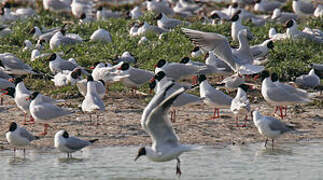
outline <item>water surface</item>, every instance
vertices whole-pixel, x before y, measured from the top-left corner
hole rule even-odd
[[[264,148],[263,143],[259,143],[239,146],[228,146],[225,148],[219,148],[208,146],[199,151],[187,153],[181,156],[183,174],[181,179],[278,179],[322,179],[323,155],[323,142],[301,142],[297,143],[281,144],[273,150]],[[177,179],[175,175],[175,169],[176,161],[172,161],[164,163],[156,163],[148,161],[145,156],[141,158],[136,162],[133,160],[139,147],[135,146],[125,146],[122,147],[88,148],[81,152],[74,153],[72,159],[66,159],[66,155],[55,150],[48,152],[40,152],[36,150],[31,150],[27,152],[25,160],[21,152],[17,154],[15,159],[11,151],[0,151],[0,168],[1,179]]]

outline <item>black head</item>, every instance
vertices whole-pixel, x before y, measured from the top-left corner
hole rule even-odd
[[[137,161],[135,160],[139,159],[140,156],[146,155],[146,151],[145,147],[141,147],[138,151],[138,153],[135,159],[133,160]]]
[[[265,70],[263,72],[262,70],[261,76],[262,80],[263,80],[268,77],[270,77],[270,75],[269,71]]]
[[[33,100],[39,95],[39,92],[34,92],[30,95],[30,99]]]
[[[5,68],[4,64],[3,66],[1,59],[0,61],[0,66]]]
[[[29,34],[34,34],[36,32],[36,28],[33,27],[29,32]]]
[[[129,69],[130,67],[131,66],[127,63],[123,63],[120,68],[120,70],[125,71]]]
[[[43,39],[39,40],[38,39],[38,43],[41,45],[43,45],[44,42],[45,44],[45,40]]]
[[[165,72],[161,71],[160,71],[153,77],[157,80],[160,81],[166,76]]]
[[[279,80],[279,77],[277,73],[273,72],[271,75],[271,78],[272,82],[275,82]]]
[[[238,21],[239,19],[239,14],[235,14],[231,17],[231,21],[234,22]]]
[[[4,13],[4,7],[1,7],[0,15],[4,15],[5,11]]]
[[[162,15],[163,17],[162,13],[159,13],[158,16],[155,17],[155,20],[159,20],[162,19]]]
[[[262,1],[260,0],[255,0],[255,3],[260,3]]]
[[[102,11],[103,9],[102,5],[101,7],[100,5],[97,9],[97,11]]]
[[[104,80],[100,79],[99,81],[105,86],[105,84]]]
[[[294,24],[293,20],[290,20],[285,23],[285,28],[289,28],[293,26]]]
[[[189,62],[190,60],[190,58],[189,57],[185,57],[181,59],[180,63],[185,64]]]
[[[156,86],[157,85],[155,80],[153,79],[149,84],[150,91],[151,90],[153,90]]]
[[[274,44],[273,41],[269,41],[267,44],[267,48],[272,49],[274,48]]]
[[[80,17],[81,20],[82,18],[82,20],[86,18],[86,14],[84,13],[82,13]]]
[[[74,79],[76,79],[81,76],[82,72],[81,74],[81,70],[82,69],[78,68],[76,69],[71,73],[71,77]]]
[[[219,15],[217,13],[213,13],[210,17],[212,19],[221,19]]]
[[[242,85],[237,86],[242,89],[243,89],[246,93],[249,88],[249,86],[245,84],[240,84]]]
[[[160,59],[156,65],[156,67],[160,68],[164,66],[166,64],[166,60],[162,59]]]
[[[203,74],[201,74],[197,76],[198,78],[198,82],[200,83],[207,79],[205,75]]]
[[[233,9],[234,8],[238,8],[238,2],[237,4],[236,2],[232,4]]]
[[[208,57],[209,59],[209,52],[207,52],[204,57],[204,59],[205,61]]]
[[[55,53],[51,54],[51,56],[46,60],[50,61],[54,61],[55,60],[57,56],[56,53]]]
[[[200,50],[200,48],[201,47],[198,46],[194,47],[194,49],[190,52],[196,52]]]
[[[65,138],[69,138],[69,135],[67,131],[65,129],[64,132],[62,136],[63,137]]]
[[[90,81],[94,81],[92,76],[90,75],[91,76],[87,76],[87,81],[89,82]]]
[[[19,77],[14,80],[14,84],[16,85],[21,82],[23,82],[22,78]]]
[[[62,28],[61,30],[60,28],[60,31],[64,36],[66,32],[66,30]]]
[[[15,122],[11,122],[9,126],[9,131],[12,132],[16,130],[17,128],[17,124]]]
[[[13,97],[11,98],[14,98],[15,92],[15,88],[11,87],[9,87],[5,89],[6,92],[7,90],[6,95]]]

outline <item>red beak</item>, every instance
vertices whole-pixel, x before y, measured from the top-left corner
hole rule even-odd
[[[259,79],[260,75],[258,74],[252,79],[256,80]]]
[[[121,70],[123,68],[119,67],[118,66],[117,70]]]
[[[27,96],[26,101],[30,101],[30,97],[28,97]]]
[[[93,66],[91,66],[90,69],[92,69],[92,70],[96,68]]]
[[[197,76],[193,76],[192,79],[192,85],[196,85],[198,83],[197,80],[198,79]]]
[[[155,82],[155,78],[153,77],[150,81],[151,84],[154,80]]]

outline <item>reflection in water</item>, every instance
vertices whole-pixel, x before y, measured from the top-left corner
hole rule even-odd
[[[243,179],[320,179],[323,175],[321,169],[323,165],[323,142],[307,143],[309,142],[300,142],[294,144],[282,143],[277,145],[274,149],[270,148],[265,148],[263,143],[252,144],[237,146],[230,145],[224,148],[206,146],[198,151],[189,152],[181,156],[183,174],[181,179]],[[150,162],[147,158],[142,158],[135,163],[133,160],[138,148],[137,146],[124,146],[120,147],[90,148],[80,152],[73,153],[73,158],[67,159],[65,153],[58,153],[54,150],[45,153],[41,153],[36,150],[32,150],[27,153],[25,158],[19,157],[13,157],[11,151],[0,151],[0,169],[1,179],[34,179],[35,176],[39,179],[114,179],[112,180],[127,179],[139,180],[144,179],[177,179],[174,168],[177,161],[161,163]]]

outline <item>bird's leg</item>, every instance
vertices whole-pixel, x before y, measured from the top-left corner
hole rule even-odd
[[[283,120],[284,117],[283,112],[283,106],[279,106],[280,114],[280,116]]]
[[[67,158],[69,158],[69,153],[67,153]]]
[[[182,173],[180,167],[180,163],[181,163],[179,158],[176,158],[177,162],[176,171],[176,175],[181,176]]]
[[[215,119],[220,118],[219,113],[219,109],[218,108],[214,108],[214,113],[212,119]],[[218,112],[218,117],[217,115]]]
[[[47,135],[47,130],[49,126],[48,124],[44,124],[44,128],[42,133],[39,135],[43,136]]]
[[[0,97],[0,105],[3,105],[3,97]]]
[[[72,158],[72,153],[70,153],[70,158]]]
[[[245,117],[244,121],[245,119],[245,125],[244,123],[243,127],[247,127],[248,113],[247,115],[246,113]]]
[[[239,122],[238,115],[235,115],[236,125],[236,127],[239,127]]]
[[[275,106],[275,107],[274,113],[275,115],[278,110],[279,106]]]
[[[174,123],[176,122],[176,111],[173,107],[170,113],[171,113],[171,122]]]
[[[286,118],[287,114],[287,106],[288,105],[284,106],[285,111],[285,115],[284,115]]]
[[[24,113],[24,118],[23,125],[27,125],[27,123],[26,119],[27,113]]]
[[[217,109],[217,117],[220,118],[220,111],[221,110]]]
[[[274,147],[274,139],[272,139],[272,150]]]
[[[30,116],[30,120],[27,122],[31,122],[28,124],[35,124],[35,121],[33,117],[32,116],[31,114]]]
[[[268,138],[266,138],[265,144],[265,148],[266,147],[268,140]]]
[[[198,84],[197,80],[198,82],[197,76],[193,76],[192,79],[192,85],[194,85]]]
[[[102,125],[99,123],[99,121],[100,115],[98,114],[97,113],[97,117],[96,126]]]
[[[23,149],[24,157],[25,159],[25,148]]]
[[[16,149],[14,146],[14,156],[15,158]]]

